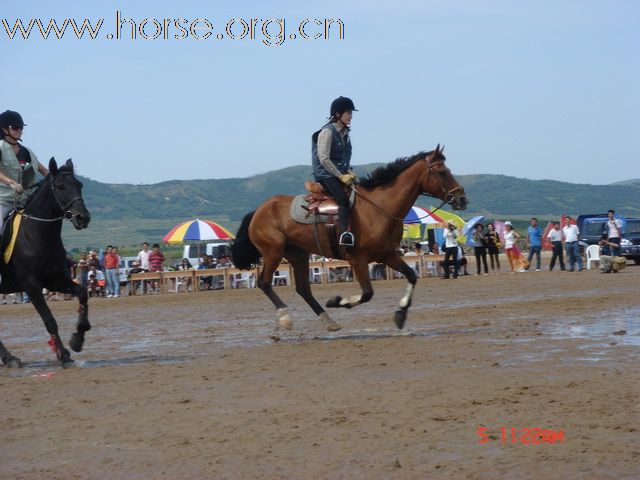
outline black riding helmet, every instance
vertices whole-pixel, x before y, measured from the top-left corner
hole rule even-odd
[[[330,111],[330,117],[336,116],[336,114],[340,114],[348,110],[359,111],[355,107],[353,102],[349,97],[340,96],[334,100],[331,104]]]
[[[6,110],[0,114],[0,127],[7,128],[10,126],[25,126],[23,119],[19,113],[11,110]]]

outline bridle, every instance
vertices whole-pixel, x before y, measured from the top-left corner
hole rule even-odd
[[[442,200],[439,206],[431,211],[428,215],[420,218],[420,220],[428,217],[447,204],[451,204],[455,198],[456,193],[464,190],[462,185],[448,191],[439,179],[438,175],[433,170],[434,166],[444,163],[444,160],[429,161],[427,156],[423,159],[427,164],[428,169],[431,176],[436,182],[444,194],[444,200]],[[380,211],[387,217],[394,220],[404,222],[404,218],[397,217],[390,214],[357,189],[353,183],[350,187],[355,193],[357,195],[361,197],[370,203]],[[419,195],[436,198],[434,195],[424,192],[420,192]]]
[[[51,182],[51,190],[54,198],[63,215],[49,219],[36,217],[30,214],[23,214],[23,218],[44,222],[54,222],[61,221],[64,219],[71,220],[76,216],[68,208],[75,202],[82,199],[81,195],[77,195],[65,204],[63,205],[56,193],[56,188],[54,182],[53,183],[54,178],[52,174],[46,181]],[[57,175],[73,175],[73,172],[62,172]],[[33,186],[28,188],[35,188]]]

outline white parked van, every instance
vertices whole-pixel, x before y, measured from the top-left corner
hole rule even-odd
[[[198,266],[200,258],[202,254],[210,255],[215,258],[219,258],[226,255],[231,256],[230,243],[224,242],[220,243],[202,243],[185,245],[184,248],[182,258],[188,258],[192,266]]]

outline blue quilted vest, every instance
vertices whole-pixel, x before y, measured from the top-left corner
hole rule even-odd
[[[330,159],[340,172],[344,174],[349,170],[352,150],[352,147],[348,132],[345,136],[344,141],[333,123],[328,123],[320,130],[314,133],[312,137],[312,159],[313,173],[315,181],[319,181],[334,176],[327,172],[320,162],[317,149],[317,139],[321,130],[326,128],[330,129],[332,136],[332,140],[330,152]]]

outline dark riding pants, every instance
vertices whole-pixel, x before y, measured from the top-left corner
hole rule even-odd
[[[347,231],[349,226],[350,218],[349,198],[345,192],[342,182],[336,177],[333,177],[324,179],[319,182],[324,188],[335,200],[338,206],[339,224],[340,224],[341,232]]]

